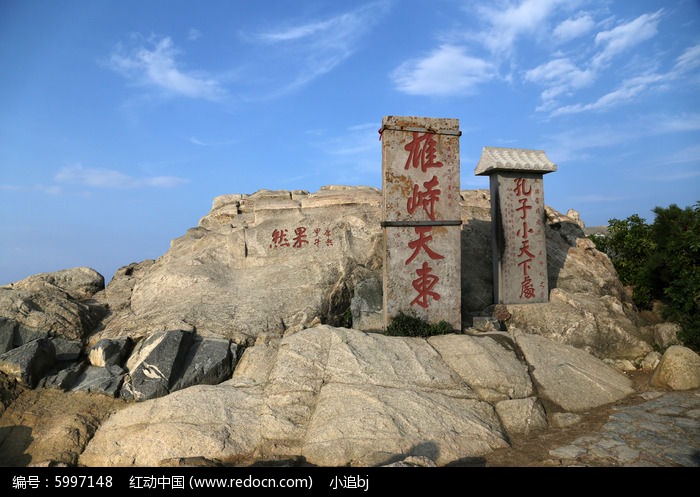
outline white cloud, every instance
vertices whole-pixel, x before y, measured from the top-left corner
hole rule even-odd
[[[548,87],[541,94],[543,105],[539,110],[543,110],[552,106],[555,99],[561,95],[591,85],[595,79],[595,73],[589,69],[583,70],[578,68],[572,61],[567,58],[558,58],[550,61],[526,72],[525,75],[525,80]]]
[[[577,17],[564,20],[554,29],[553,34],[554,38],[561,42],[569,41],[579,37],[591,31],[595,25],[595,22],[589,14],[584,13],[580,13]]]
[[[631,78],[626,80],[616,89],[600,97],[594,102],[586,104],[575,104],[560,107],[552,112],[553,116],[568,114],[574,114],[589,111],[596,111],[607,110],[613,107],[630,101],[656,84],[668,81],[669,77],[667,75],[655,74],[649,74]]]
[[[164,37],[157,40],[151,40],[147,44],[135,47],[131,51],[124,53],[123,47],[119,46],[111,55],[108,65],[112,69],[137,83],[152,86],[173,94],[197,99],[218,100],[224,97],[226,92],[216,79],[193,73],[188,73],[179,68],[175,59],[178,53],[169,37]]]
[[[677,59],[676,63],[674,67],[674,71],[679,72],[686,72],[696,68],[700,66],[700,44],[698,44],[687,48]]]
[[[473,92],[478,85],[494,78],[496,74],[496,68],[491,63],[479,58],[468,55],[464,47],[452,45],[442,45],[424,58],[408,60],[399,66],[391,75],[396,86],[401,92],[417,95],[431,95],[442,96],[463,94]]]
[[[386,11],[389,3],[385,1],[379,1],[326,19],[310,21],[294,25],[287,24],[276,29],[255,33],[250,39],[267,45],[284,46],[286,59],[294,61],[294,68],[285,75],[287,79],[291,74],[292,80],[275,93],[278,95],[290,92],[329,72],[355,53],[362,38]],[[281,67],[288,68],[287,64],[277,63]]]
[[[488,6],[484,5],[477,7],[477,12],[486,23],[490,24],[490,28],[479,35],[482,43],[493,53],[510,53],[517,39],[522,35],[535,33],[546,26],[546,22],[559,6],[566,6],[571,3],[564,0],[525,0],[515,5],[509,4],[504,8],[502,3],[495,3],[489,2]]]
[[[67,166],[59,170],[53,178],[57,183],[74,184],[96,188],[112,188],[123,189],[149,187],[158,188],[171,188],[188,182],[188,180],[182,178],[171,176],[156,176],[140,178],[136,178],[115,170],[98,168],[86,168],[79,164],[75,165]]]
[[[603,31],[598,33],[595,38],[595,44],[602,47],[601,51],[593,58],[593,66],[598,66],[608,62],[617,55],[653,37],[657,34],[657,26],[661,18],[663,10],[659,10],[650,14],[644,14],[629,22],[618,26],[608,31]]]
[[[665,157],[663,164],[668,165],[688,164],[691,163],[700,164],[700,145],[695,145],[674,151],[673,153]],[[695,176],[700,175],[700,170],[695,169],[690,176]]]
[[[296,26],[284,27],[274,31],[258,33],[256,36],[260,40],[269,43],[283,42],[297,40],[304,38],[308,38],[316,34],[330,33],[336,28],[343,30],[344,26],[353,22],[352,14],[344,14],[324,21],[312,22]]]
[[[202,34],[198,29],[194,28],[190,28],[188,31],[187,38],[190,41],[195,41],[200,38]]]
[[[652,128],[660,132],[677,132],[696,131],[700,130],[700,114],[696,113],[692,114],[688,114],[672,116],[656,117]]]

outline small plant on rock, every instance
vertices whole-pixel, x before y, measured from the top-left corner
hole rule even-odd
[[[425,337],[452,333],[454,331],[451,325],[447,322],[443,320],[437,323],[430,323],[414,315],[403,313],[401,310],[398,315],[393,318],[391,322],[387,327],[385,331],[386,335],[396,336]]]

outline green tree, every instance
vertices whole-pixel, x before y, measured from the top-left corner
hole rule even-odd
[[[648,307],[651,302],[651,292],[647,283],[648,278],[646,265],[649,255],[656,250],[656,245],[651,235],[652,229],[640,215],[635,214],[623,220],[614,218],[609,221],[608,234],[604,236],[591,236],[597,247],[608,255],[616,269],[620,279],[624,284],[633,286],[634,290],[633,298],[636,304],[642,307]]]
[[[667,319],[680,323],[682,330],[679,337],[686,346],[700,351],[700,201],[693,206],[682,209],[673,204],[667,208],[655,208],[656,219],[652,227],[652,236],[657,246],[657,250],[649,256],[646,264],[648,283],[653,298],[665,302],[664,315]]]
[[[634,302],[641,307],[649,307],[654,299],[664,303],[664,317],[681,325],[679,337],[683,344],[700,352],[700,201],[693,206],[682,209],[674,203],[666,208],[656,207],[653,211],[656,216],[653,225],[648,225],[644,219],[635,214],[624,220],[610,219],[607,235],[590,235],[598,249],[606,253],[613,263],[623,284],[632,285]]]

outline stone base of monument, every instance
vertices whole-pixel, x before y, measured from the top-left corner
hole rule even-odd
[[[504,323],[491,316],[474,316],[473,319],[472,328],[477,331],[481,332],[498,331],[507,331]]]

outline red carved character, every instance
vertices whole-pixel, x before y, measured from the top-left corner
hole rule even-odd
[[[431,274],[432,270],[427,261],[422,263],[422,267],[416,270],[418,277],[412,283],[413,287],[419,294],[411,301],[411,305],[418,305],[424,308],[429,306],[428,298],[430,297],[435,300],[440,300],[441,296],[436,292],[431,290],[439,280],[438,276]]]
[[[414,250],[413,254],[406,260],[405,265],[409,264],[417,256],[421,249],[423,249],[431,259],[441,259],[445,258],[428,247],[427,243],[433,239],[429,234],[433,228],[429,226],[417,226],[419,227],[414,227],[414,229],[419,238],[408,243],[408,247]]]
[[[409,214],[413,214],[421,206],[431,220],[435,220],[434,208],[436,201],[438,203],[441,190],[433,187],[438,186],[439,182],[437,176],[433,176],[431,180],[423,183],[425,190],[420,192],[418,184],[413,184],[413,189],[412,196],[408,198],[407,205],[407,210]]]
[[[420,167],[423,172],[432,167],[443,167],[442,162],[435,161],[436,151],[436,141],[431,133],[425,133],[421,135],[417,132],[413,132],[413,139],[403,148],[410,152],[405,165],[405,169],[409,169],[409,167],[417,168]]]

